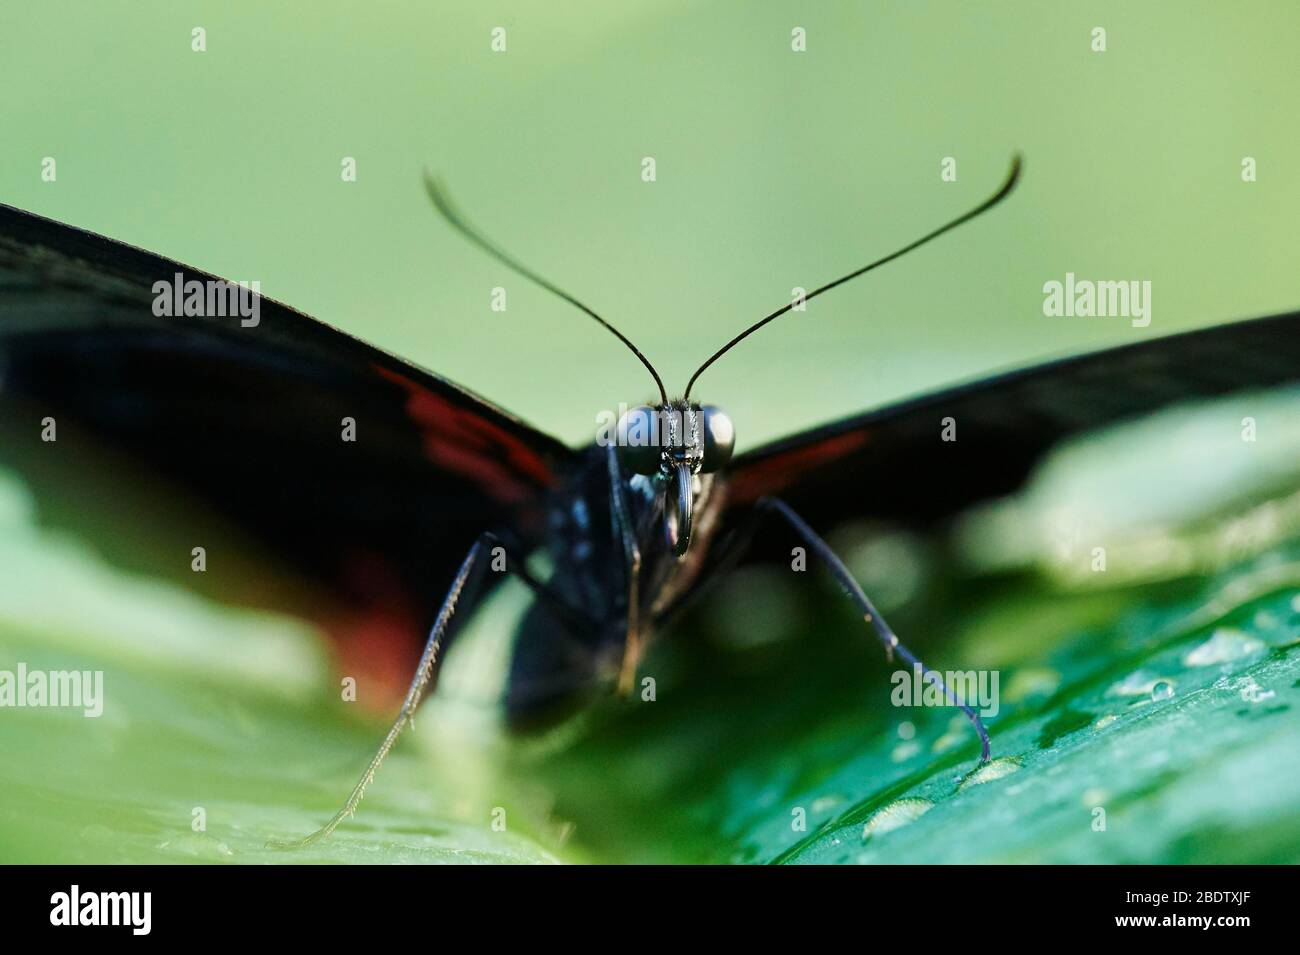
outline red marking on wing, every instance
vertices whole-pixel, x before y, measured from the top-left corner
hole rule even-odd
[[[406,411],[411,419],[421,429],[425,454],[436,464],[473,481],[494,498],[506,504],[522,503],[534,497],[537,491],[554,485],[556,476],[541,455],[518,437],[471,408],[461,407],[395,371],[373,365],[378,374],[402,387],[407,393]]]
[[[357,682],[357,701],[364,710],[378,715],[391,713],[403,697],[414,674],[420,653],[417,628],[413,620],[391,612],[384,608],[376,608],[332,620],[326,626],[334,650],[336,675],[340,677],[353,677]]]
[[[827,438],[817,442],[776,453],[746,465],[731,475],[728,485],[728,500],[740,504],[752,503],[767,495],[778,493],[802,477],[809,471],[834,462],[865,444],[869,438],[866,430],[858,430]]]
[[[386,560],[377,553],[358,551],[349,554],[340,565],[347,596],[343,604],[333,606],[320,622],[331,641],[337,677],[353,677],[357,682],[357,701],[363,709],[377,714],[390,713],[403,697],[414,673],[426,636],[422,631],[420,602]]]

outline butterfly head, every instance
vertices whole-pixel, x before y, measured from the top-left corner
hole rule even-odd
[[[684,556],[690,544],[692,509],[699,475],[719,471],[730,461],[734,447],[734,427],[730,418],[719,407],[676,401],[655,407],[648,405],[630,409],[618,420],[617,451],[621,465],[632,473],[657,477],[669,492],[669,502],[665,508],[666,533],[677,556]]]
[[[716,472],[725,466],[732,456],[735,436],[732,421],[719,407],[679,401],[657,407],[646,405],[630,409],[618,420],[617,447],[620,463],[632,473],[673,477],[683,468],[691,475]]]

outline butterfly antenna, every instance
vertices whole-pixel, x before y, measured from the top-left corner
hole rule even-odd
[[[898,258],[974,218],[996,205],[1008,196],[1018,181],[1022,166],[1021,156],[1015,153],[1008,176],[997,191],[982,203],[957,218],[890,254],[806,294],[800,301],[804,302]],[[704,362],[691,377],[685,391],[684,400],[689,398],[692,387],[701,374],[723,355],[740,342],[758,330],[792,309],[796,303],[790,302],[750,326],[733,338]]]
[[[494,258],[512,270],[559,297],[584,312],[616,337],[640,360],[654,380],[664,406],[669,403],[666,391],[659,375],[643,353],[619,330],[588,306],[554,284],[531,270],[503,250],[468,223],[452,203],[445,189],[438,180],[426,170],[424,176],[424,182],[427,193],[440,214],[459,232]]]

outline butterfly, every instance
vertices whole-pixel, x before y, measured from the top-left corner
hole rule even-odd
[[[799,305],[790,301],[729,339],[694,372],[680,398],[672,397],[648,359],[626,336],[585,304],[518,261],[469,222],[431,177],[425,183],[435,207],[454,229],[495,259],[571,304],[629,348],[654,379],[653,402],[624,412],[590,447],[570,448],[468,390],[277,302],[177,262],[12,207],[0,206],[0,398],[4,461],[28,476],[41,513],[52,522],[68,509],[45,479],[58,460],[75,461],[80,450],[106,447],[248,530],[277,561],[325,587],[327,603],[294,608],[330,634],[344,669],[409,676],[396,720],[339,813],[296,846],[324,837],[356,810],[365,789],[429,688],[464,618],[508,575],[523,581],[534,597],[518,625],[504,703],[516,727],[547,719],[603,686],[630,692],[648,639],[732,567],[805,548],[833,575],[888,654],[918,668],[968,715],[985,761],[991,740],[979,717],[902,643],[825,538],[839,525],[866,517],[935,528],[972,504],[1016,491],[1048,451],[1072,435],[1189,400],[1300,380],[1300,313],[1250,320],[1037,365],[875,410],[735,455],[735,425],[721,408],[693,398],[700,375],[743,340]],[[804,302],[900,257],[987,212],[1010,195],[1022,172],[1018,156],[1001,186],[984,202],[904,247],[805,294]],[[227,569],[224,590],[249,603],[274,602],[262,579]],[[95,543],[123,565],[139,559],[107,532]],[[549,554],[552,571],[543,580],[528,568],[531,555]],[[960,422],[961,440],[942,440],[942,421]]]

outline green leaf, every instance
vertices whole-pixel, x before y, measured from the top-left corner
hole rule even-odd
[[[1017,497],[968,514],[945,542],[878,525],[844,529],[835,542],[900,633],[934,669],[997,673],[999,711],[988,719],[995,760],[979,767],[974,732],[951,707],[892,707],[892,664],[821,573],[755,566],[734,575],[648,657],[640,674],[655,681],[654,701],[610,699],[540,738],[509,739],[498,728],[488,676],[501,673],[510,621],[527,596],[506,587],[449,656],[438,694],[383,767],[356,816],[324,842],[290,853],[266,848],[267,840],[306,835],[328,818],[349,790],[387,727],[332,692],[320,640],[296,620],[216,605],[174,584],[117,570],[80,542],[36,527],[21,484],[0,480],[0,668],[103,670],[104,715],[49,708],[0,709],[5,757],[0,763],[0,857],[13,862],[525,862],[590,861],[743,862],[1292,862],[1300,860],[1300,709],[1300,518],[1297,442],[1261,449],[1250,470],[1234,466],[1236,432],[1219,441],[1202,412],[1117,431],[1062,450]],[[1106,521],[1127,468],[1133,469],[1123,520]],[[1160,494],[1195,472],[1196,494]],[[1062,534],[1061,514],[1087,515]],[[1096,570],[1097,542],[1106,546],[1106,569]],[[1200,448],[1190,461],[1167,448]],[[1295,414],[1293,398],[1272,409]]]

